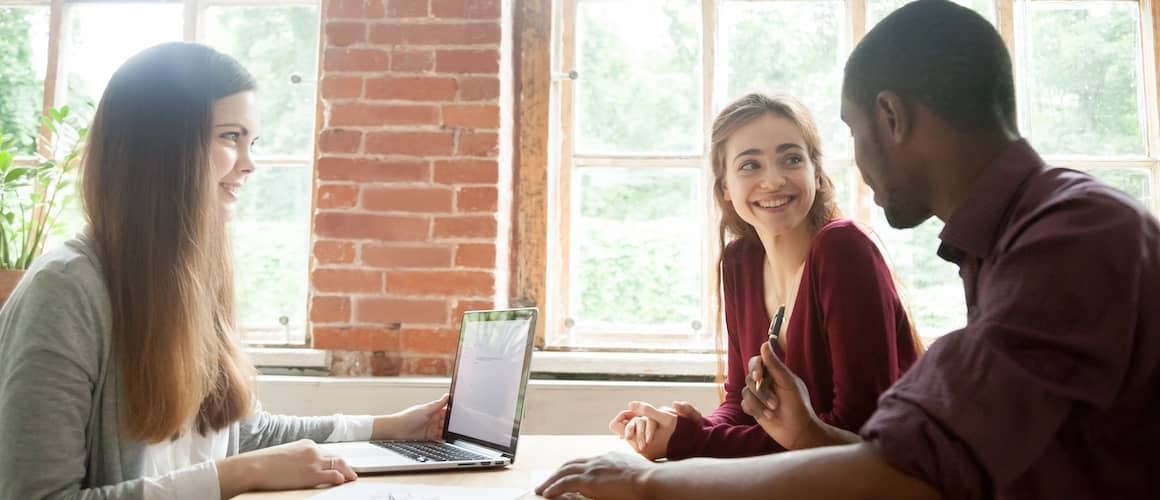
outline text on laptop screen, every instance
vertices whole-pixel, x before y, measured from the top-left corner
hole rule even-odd
[[[511,446],[520,402],[521,381],[531,324],[530,319],[487,319],[469,313],[464,317],[451,406],[447,430],[454,433],[506,447]]]

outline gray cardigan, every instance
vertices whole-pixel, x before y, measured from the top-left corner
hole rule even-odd
[[[89,240],[81,236],[42,256],[27,273],[0,312],[0,499],[137,499],[143,497],[142,454],[146,444],[122,437],[119,371],[116,358],[111,354],[111,307],[98,262]],[[270,415],[258,409],[251,418],[228,426],[230,455],[306,438],[321,442],[334,430],[334,417],[291,417]]]

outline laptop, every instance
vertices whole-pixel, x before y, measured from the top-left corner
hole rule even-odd
[[[325,453],[340,457],[358,473],[368,473],[504,467],[513,464],[522,420],[537,314],[536,308],[464,312],[463,316],[442,441],[382,441],[331,443],[320,445]]]

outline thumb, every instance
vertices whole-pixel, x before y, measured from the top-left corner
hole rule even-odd
[[[762,363],[766,370],[770,375],[774,383],[779,386],[792,386],[793,382],[793,375],[780,359],[773,353],[768,343],[763,343],[761,347],[761,353]]]
[[[696,421],[700,421],[702,417],[699,411],[689,403],[684,401],[673,401],[672,406],[679,416]]]
[[[430,402],[424,405],[427,409],[433,411],[444,407],[448,403],[450,395],[445,393],[438,399]]]
[[[675,416],[661,411],[649,403],[637,401],[633,401],[630,405],[630,407],[637,415],[641,415],[657,421],[667,422]]]

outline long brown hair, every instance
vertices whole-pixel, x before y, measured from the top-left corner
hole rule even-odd
[[[221,98],[255,88],[254,79],[237,61],[206,46],[186,43],[169,43],[150,48],[129,59],[112,77],[98,105],[89,136],[82,170],[84,207],[111,299],[113,352],[120,367],[124,425],[130,438],[152,443],[178,436],[194,425],[200,433],[220,429],[249,414],[253,401],[253,368],[231,337],[235,327],[232,258],[218,183],[209,159],[213,106]]]
[[[803,137],[808,156],[815,169],[816,196],[806,217],[812,231],[817,231],[842,214],[835,200],[835,186],[824,170],[820,135],[811,114],[801,102],[789,96],[768,96],[752,92],[725,107],[717,116],[713,123],[710,141],[711,166],[714,178],[713,195],[721,215],[718,230],[719,251],[716,268],[716,290],[718,307],[723,307],[722,286],[723,263],[727,242],[736,238],[759,242],[758,236],[754,227],[740,218],[730,202],[725,199],[725,178],[727,167],[725,144],[738,129],[764,116],[772,116],[788,120],[799,129]],[[720,320],[721,314],[717,314],[717,324],[715,339],[717,353],[717,383],[722,382],[724,374],[724,362],[721,355],[724,350],[724,342]]]

